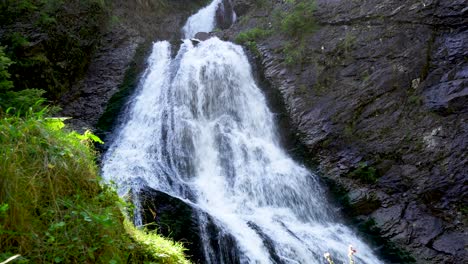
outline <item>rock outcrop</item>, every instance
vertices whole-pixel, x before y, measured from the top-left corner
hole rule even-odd
[[[308,151],[305,159],[317,161],[323,177],[349,191],[349,200],[353,216],[362,219],[373,219],[384,237],[411,253],[418,263],[461,263],[467,259],[467,178],[468,100],[468,8],[463,0],[447,1],[377,1],[317,0],[314,16],[317,25],[316,30],[300,39],[291,37],[276,28],[278,11],[288,10],[288,2],[276,1],[259,6],[255,1],[238,0],[232,2],[241,22],[217,35],[233,41],[240,32],[256,27],[274,31],[268,37],[255,40],[255,50],[251,53],[256,56],[272,89],[277,89],[281,94],[295,130]],[[288,63],[287,46],[295,46],[300,53],[295,63]]]
[[[148,187],[139,190],[139,198],[142,209],[143,207],[142,219],[143,223],[150,229],[157,229],[159,233],[178,241],[185,242],[184,246],[188,249],[187,256],[195,263],[221,263],[223,258],[231,261],[228,263],[240,263],[239,257],[237,249],[238,248],[236,239],[231,235],[225,232],[219,228],[220,224],[215,224],[216,220],[190,203],[153,189]],[[204,243],[211,245],[213,252],[209,251],[205,251]],[[204,232],[200,231],[203,227]],[[206,258],[211,259],[208,262]]]
[[[205,0],[178,0],[169,2],[149,0],[135,1],[127,1],[120,0],[112,2],[111,11],[111,20],[107,31],[103,32],[102,40],[97,50],[94,54],[87,72],[83,79],[75,83],[67,93],[61,99],[62,115],[73,118],[68,122],[74,129],[81,130],[89,128],[95,128],[100,118],[103,114],[112,96],[118,92],[124,82],[134,82],[133,87],[137,82],[137,77],[144,68],[144,61],[149,50],[151,42],[158,40],[166,40],[175,41],[181,38],[181,29],[187,18],[209,1]],[[130,80],[125,80],[125,75],[129,70],[133,71]],[[112,109],[112,115],[118,115],[118,110]]]

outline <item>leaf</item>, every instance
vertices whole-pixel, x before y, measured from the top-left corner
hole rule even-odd
[[[6,204],[1,204],[0,207],[0,211],[1,213],[5,212],[9,209],[9,205],[5,203]]]
[[[60,130],[65,127],[64,121],[71,118],[65,117],[57,117],[53,118],[45,118],[45,122],[46,126],[52,130]]]
[[[101,143],[99,144],[104,144],[104,143],[98,136],[94,135],[91,131],[87,130],[86,132],[85,130],[84,136],[89,139],[93,141],[94,142]]]
[[[83,219],[88,222],[92,222],[92,220],[86,212],[81,212],[80,215],[83,216]]]

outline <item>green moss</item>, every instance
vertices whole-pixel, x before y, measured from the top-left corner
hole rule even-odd
[[[300,41],[298,45],[296,42],[289,42],[285,45],[283,49],[284,57],[284,61],[286,65],[291,66],[297,65],[301,65],[304,63],[305,59],[305,45],[303,41]]]
[[[272,34],[272,30],[266,30],[258,28],[253,28],[239,33],[235,39],[236,42],[240,44],[245,44],[248,42],[253,42],[260,39],[264,38]]]
[[[366,183],[375,183],[378,179],[379,177],[377,171],[374,167],[370,166],[365,162],[359,162],[358,167],[349,173],[348,176],[352,178],[358,179],[363,182]]]
[[[145,65],[145,60],[148,54],[150,43],[145,43],[140,45],[137,49],[133,60],[125,74],[124,80],[120,86],[118,91],[111,97],[102,116],[100,117],[96,126],[100,133],[105,133],[110,131],[115,123],[118,117],[118,115],[121,111],[127,100],[137,87],[140,76],[144,69]]]
[[[312,32],[317,29],[317,24],[315,19],[313,15],[316,9],[316,5],[315,0],[303,0],[301,1],[291,1],[292,7],[287,11],[283,13],[280,28],[283,32],[291,36],[299,37],[300,38],[305,35]]]

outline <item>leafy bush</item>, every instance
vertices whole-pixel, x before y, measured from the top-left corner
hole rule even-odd
[[[313,14],[316,8],[315,0],[304,0],[298,3],[294,3],[292,8],[290,11],[283,13],[283,18],[280,25],[281,30],[285,33],[292,36],[300,37],[315,30],[316,26],[316,22],[313,16]]]
[[[15,114],[20,115],[24,114],[30,110],[37,111],[43,108],[42,104],[46,101],[42,97],[45,91],[36,89],[27,89],[19,91],[13,91],[13,83],[10,79],[10,74],[7,68],[13,63],[5,54],[2,47],[0,47],[0,113],[7,111]]]
[[[348,175],[351,176],[349,177],[358,179],[365,183],[374,183],[378,180],[378,175],[377,171],[374,167],[370,166],[365,162],[361,162],[357,165],[359,166]]]
[[[271,30],[266,30],[258,28],[253,28],[246,31],[244,31],[238,34],[235,40],[236,42],[240,44],[244,44],[248,42],[253,42],[256,40],[269,36],[272,32]]]
[[[13,63],[10,58],[7,57],[4,52],[3,47],[0,47],[0,92],[4,92],[12,88],[13,87],[13,83],[10,79],[11,75],[8,70],[8,67]]]
[[[58,99],[62,93],[68,90],[73,82],[83,75],[101,36],[101,32],[111,19],[104,0],[5,0],[0,2],[0,25],[5,29],[0,38],[0,44],[6,46],[5,53],[16,63],[11,66],[10,73],[16,90],[36,88],[46,90],[45,96],[50,99]]]
[[[285,55],[285,63],[290,66],[295,65],[300,65],[303,63],[304,57],[305,47],[303,43],[301,42],[302,43],[298,45],[294,45],[292,44],[294,43],[290,42],[284,46],[283,51]]]

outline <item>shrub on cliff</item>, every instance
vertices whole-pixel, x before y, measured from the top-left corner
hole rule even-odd
[[[292,7],[287,11],[283,13],[283,17],[281,21],[280,27],[283,32],[289,35],[298,37],[302,37],[302,35],[313,32],[316,27],[316,22],[314,16],[313,16],[316,9],[316,5],[315,0],[301,0],[299,1],[291,1]]]
[[[38,110],[42,108],[42,104],[44,100],[42,96],[44,92],[43,90],[33,89],[26,89],[19,91],[13,91],[13,83],[10,79],[11,75],[8,70],[8,67],[14,63],[4,54],[3,47],[0,47],[0,114],[5,111],[19,115],[26,113],[30,109],[34,110]]]
[[[67,91],[73,83],[83,75],[94,51],[100,39],[101,32],[106,26],[109,19],[109,13],[103,0],[5,0],[0,2],[0,25],[3,30],[0,36],[0,44],[6,47],[5,52],[16,63],[11,66],[12,80],[17,91],[26,89],[37,88],[45,90],[47,98],[55,100],[59,98],[63,92]]]

